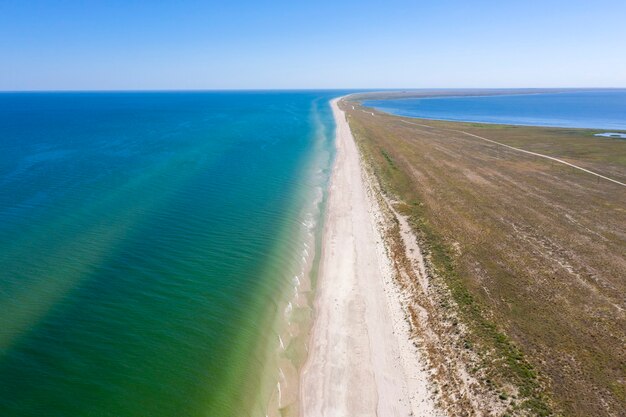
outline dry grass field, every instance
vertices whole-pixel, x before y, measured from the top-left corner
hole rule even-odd
[[[446,284],[458,318],[467,330],[461,348],[474,352],[481,360],[470,370],[482,385],[497,394],[509,414],[588,416],[626,416],[626,187],[548,159],[530,155],[471,136],[475,135],[525,150],[553,156],[626,184],[626,140],[594,137],[592,130],[525,127],[447,122],[396,117],[361,107],[356,101],[341,102],[364,159],[396,211],[407,216],[433,273]],[[440,300],[435,308],[452,308]]]

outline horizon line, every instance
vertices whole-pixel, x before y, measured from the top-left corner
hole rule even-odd
[[[61,93],[82,92],[86,93],[127,92],[255,92],[321,91],[351,91],[356,92],[412,91],[439,91],[446,90],[450,91],[469,90],[626,90],[626,86],[622,87],[574,87],[570,86],[568,87],[416,87],[394,88],[285,88],[221,88],[179,89],[175,88],[167,89],[89,89],[35,89],[13,90],[0,90],[0,94],[5,93]]]

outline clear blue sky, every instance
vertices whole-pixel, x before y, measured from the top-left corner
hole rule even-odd
[[[0,90],[103,89],[353,88],[494,87],[626,87],[626,0],[469,1],[399,0],[376,1],[304,0],[140,1],[0,0]]]

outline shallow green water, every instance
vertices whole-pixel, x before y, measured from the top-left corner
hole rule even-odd
[[[240,93],[90,93],[0,94],[0,416],[204,416],[263,415],[267,391],[260,388],[272,383],[275,371],[267,354],[277,346],[276,319],[283,319],[282,304],[297,283],[304,262],[312,256],[312,236],[319,225],[322,202],[332,157],[333,123],[328,100],[338,92]]]

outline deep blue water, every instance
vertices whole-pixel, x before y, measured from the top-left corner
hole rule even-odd
[[[542,94],[532,94],[454,97],[439,97],[412,99],[386,100],[374,100],[364,101],[365,105],[393,114],[412,117],[443,120],[506,124],[626,130],[626,90],[600,90]]]
[[[319,217],[333,152],[333,118],[327,101],[338,92],[151,93],[0,93],[0,416],[22,417],[149,416],[202,416],[265,415],[262,407],[268,393],[261,388],[273,371],[267,352],[277,345],[275,322],[281,315],[281,302],[292,290],[294,276],[302,272],[303,252],[310,244]]]

